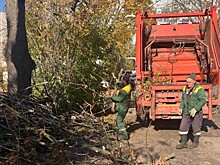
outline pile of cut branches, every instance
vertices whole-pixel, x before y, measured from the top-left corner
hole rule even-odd
[[[118,156],[112,142],[115,141],[114,131],[111,125],[104,122],[99,118],[95,117],[93,114],[85,112],[79,113],[74,111],[62,114],[55,115],[49,106],[40,102],[38,98],[30,97],[18,97],[15,95],[9,95],[2,93],[0,95],[0,153],[0,164],[39,164],[43,165],[50,164],[78,164],[90,162],[90,164],[119,164],[126,161]]]

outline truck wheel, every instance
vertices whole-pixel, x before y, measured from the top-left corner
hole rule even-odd
[[[148,111],[145,111],[147,110],[142,107],[141,110],[142,111],[137,114],[137,122],[146,122],[149,115],[147,114],[149,114]]]
[[[143,122],[147,119],[146,118],[144,114],[142,115],[137,115],[137,122]]]

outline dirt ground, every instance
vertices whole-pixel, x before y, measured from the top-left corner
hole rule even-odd
[[[125,120],[129,126],[128,130],[130,133],[130,138],[129,140],[130,146],[134,151],[135,158],[139,164],[148,164],[150,159],[151,162],[160,157],[166,157],[174,154],[173,158],[166,161],[166,165],[219,165],[220,163],[220,114],[215,114],[212,121],[204,120],[202,130],[200,141],[198,148],[194,149],[185,148],[180,150],[176,149],[176,146],[179,142],[180,138],[178,132],[178,128],[181,120],[160,120],[146,124],[135,123],[135,109],[130,109],[127,115]],[[192,143],[189,139],[188,143],[189,145]]]

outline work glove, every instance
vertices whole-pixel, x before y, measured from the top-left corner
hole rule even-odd
[[[182,112],[182,109],[179,109],[179,113],[181,116]]]
[[[195,116],[197,112],[197,111],[194,107],[190,112],[190,116],[192,117],[196,117]]]

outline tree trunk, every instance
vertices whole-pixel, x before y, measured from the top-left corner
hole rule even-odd
[[[32,60],[30,55],[28,51],[28,47],[27,40],[25,24],[25,0],[6,0],[6,9],[7,29],[8,31],[7,36],[8,38],[6,48],[5,56],[7,65],[8,75],[8,92],[10,93],[23,94],[27,95],[31,94],[32,91],[30,87],[31,85],[31,73],[35,66],[35,62]]]

